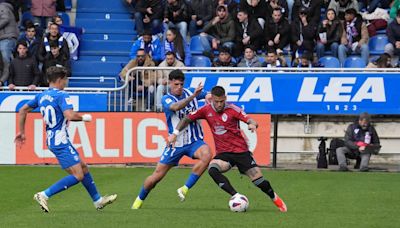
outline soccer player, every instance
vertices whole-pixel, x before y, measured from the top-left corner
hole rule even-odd
[[[175,147],[166,147],[152,175],[146,178],[138,196],[132,205],[132,209],[139,209],[149,193],[159,181],[161,181],[170,169],[178,164],[181,158],[185,155],[194,159],[198,159],[198,162],[193,166],[192,171],[185,184],[177,190],[178,195],[181,201],[184,201],[189,189],[194,186],[202,174],[207,168],[212,157],[209,146],[203,142],[203,131],[200,122],[194,120],[191,124],[182,129],[177,139]],[[200,83],[196,89],[187,89],[183,88],[185,78],[182,70],[173,70],[169,75],[169,83],[170,93],[163,96],[162,101],[163,109],[166,116],[169,134],[173,134],[178,122],[188,114],[198,109],[198,100],[211,97],[205,92],[203,92],[203,87]]]
[[[50,197],[71,187],[81,182],[87,190],[93,201],[95,206],[98,210],[115,201],[118,195],[101,196],[97,190],[96,186],[85,162],[81,160],[77,151],[73,146],[69,139],[67,128],[69,121],[91,121],[92,118],[90,114],[81,115],[73,111],[73,106],[69,95],[63,91],[68,82],[68,72],[65,67],[49,67],[46,73],[49,83],[49,89],[41,93],[36,95],[34,99],[25,104],[19,111],[19,132],[16,136],[15,141],[18,146],[22,146],[26,140],[25,131],[25,124],[27,113],[38,107],[46,124],[47,142],[48,148],[56,157],[62,168],[70,174],[57,182],[45,190],[35,194],[34,198],[39,204],[44,212],[49,212],[49,208],[47,202]]]
[[[188,115],[180,121],[174,131],[174,134],[170,135],[168,140],[170,144],[175,144],[177,137],[186,126],[200,119],[206,119],[212,131],[214,137],[216,150],[216,155],[210,163],[208,171],[214,182],[226,192],[232,196],[239,193],[232,186],[229,181],[222,173],[228,171],[232,166],[237,166],[240,172],[247,175],[253,183],[271,198],[274,204],[278,207],[281,212],[286,212],[287,208],[284,202],[273,190],[268,180],[266,180],[248,148],[248,146],[240,131],[239,120],[248,124],[248,129],[254,132],[259,125],[242,110],[238,107],[232,104],[226,103],[226,97],[224,88],[220,86],[216,86],[211,90],[212,102],[193,112]]]

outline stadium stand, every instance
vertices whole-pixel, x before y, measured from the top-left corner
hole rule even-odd
[[[383,54],[385,45],[389,43],[388,37],[385,35],[378,35],[371,37],[369,40],[369,46],[370,54],[372,55],[376,55]]]

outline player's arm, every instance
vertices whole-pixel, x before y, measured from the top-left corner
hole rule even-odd
[[[175,143],[177,139],[177,137],[183,129],[185,129],[193,120],[187,117],[187,116],[180,120],[180,121],[177,126],[173,131],[173,132],[168,138],[168,144],[173,146]]]
[[[14,141],[17,145],[21,147],[25,142],[26,138],[25,133],[25,128],[26,118],[28,113],[33,110],[33,108],[26,104],[19,110],[19,132],[16,136]]]
[[[204,86],[200,83],[192,95],[184,99],[174,103],[169,106],[169,109],[172,111],[177,111],[182,109],[188,105],[189,103],[190,102],[199,95],[202,91]]]
[[[238,111],[236,117],[240,120],[248,124],[248,129],[252,132],[254,132],[258,127],[258,123],[253,119],[248,116],[243,110],[238,107],[235,106],[237,111]]]
[[[86,114],[80,115],[80,114],[76,112],[71,109],[68,109],[63,112],[65,118],[69,120],[70,121],[83,121],[88,122],[92,120],[92,116],[90,114]]]

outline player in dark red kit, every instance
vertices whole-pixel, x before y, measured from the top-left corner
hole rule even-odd
[[[232,186],[227,178],[222,173],[230,170],[232,166],[237,166],[240,172],[247,175],[251,179],[253,183],[269,196],[281,212],[286,212],[287,208],[284,202],[273,190],[268,180],[264,179],[263,175],[252,155],[245,140],[242,135],[240,130],[239,121],[242,121],[248,124],[248,129],[254,132],[257,128],[258,124],[252,119],[240,108],[233,104],[226,103],[226,97],[224,88],[220,86],[216,86],[211,90],[212,102],[191,113],[179,122],[173,134],[169,136],[168,140],[170,144],[174,144],[179,133],[183,129],[190,123],[199,119],[206,119],[210,127],[214,137],[216,151],[216,155],[210,163],[208,171],[210,175],[216,183],[220,187],[226,192],[231,195],[239,194]]]

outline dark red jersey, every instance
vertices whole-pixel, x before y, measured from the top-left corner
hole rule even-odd
[[[193,121],[200,119],[206,119],[210,127],[214,137],[215,145],[217,154],[224,152],[240,153],[249,151],[248,146],[245,140],[242,135],[240,128],[239,121],[247,123],[250,118],[247,115],[242,109],[232,104],[226,103],[226,106],[223,111],[219,113],[215,111],[215,110],[211,104],[206,105],[196,111],[190,113],[187,117]]]

